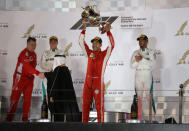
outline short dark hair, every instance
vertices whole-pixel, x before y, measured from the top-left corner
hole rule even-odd
[[[102,44],[102,39],[100,37],[96,37],[92,39],[91,42],[92,43],[95,41],[100,42],[98,43]]]
[[[58,38],[55,36],[51,36],[49,39],[50,44],[52,40],[53,42],[53,40],[57,42],[58,42]]]
[[[57,39],[50,39],[49,42],[51,43],[53,41],[59,42],[58,41]]]
[[[27,42],[27,43],[31,41],[36,42],[36,38],[32,37],[28,37]]]
[[[148,37],[146,35],[142,34],[137,38],[137,41],[142,40],[147,40],[148,42]]]

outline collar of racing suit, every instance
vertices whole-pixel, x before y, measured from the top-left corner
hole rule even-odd
[[[24,49],[30,53],[34,53],[34,51],[32,52],[26,48]]]
[[[55,52],[59,49],[57,48],[54,50],[50,49],[51,52]]]
[[[145,48],[144,52],[140,47],[140,51],[145,53],[146,52],[150,49],[146,48]]]
[[[101,49],[97,51],[93,51],[93,53],[97,54],[102,51],[101,50]]]

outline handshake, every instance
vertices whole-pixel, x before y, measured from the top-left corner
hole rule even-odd
[[[44,79],[45,77],[44,73],[42,72],[41,71],[38,75],[39,78]]]

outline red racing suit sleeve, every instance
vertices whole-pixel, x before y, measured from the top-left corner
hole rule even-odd
[[[85,31],[87,30],[82,30],[82,32],[80,34],[79,40],[79,44],[84,52],[86,56],[90,56],[90,55],[92,51],[92,49],[91,51],[85,41]]]
[[[106,50],[103,51],[104,56],[110,57],[108,56],[110,56],[112,51],[113,51],[115,44],[113,36],[111,32],[109,31],[108,30],[107,35],[109,40],[108,41],[108,48],[107,46]]]

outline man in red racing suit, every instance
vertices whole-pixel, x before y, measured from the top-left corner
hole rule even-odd
[[[10,98],[11,102],[10,105],[6,119],[6,121],[12,121],[17,107],[18,102],[22,92],[23,92],[24,97],[23,110],[22,120],[25,121],[29,120],[28,119],[30,108],[31,102],[31,98],[33,87],[34,76],[33,74],[37,75],[42,78],[43,76],[41,75],[44,75],[35,69],[36,65],[36,55],[34,51],[36,47],[36,39],[32,37],[29,37],[27,40],[27,46],[24,50],[23,49],[19,55],[15,71],[13,77],[13,82],[12,93]]]
[[[92,99],[94,96],[97,112],[98,122],[104,122],[104,75],[107,62],[109,58],[114,47],[114,40],[110,30],[111,27],[109,23],[106,24],[107,35],[109,39],[109,44],[106,50],[102,51],[101,52],[102,41],[100,37],[95,37],[95,38],[91,40],[92,44],[93,50],[89,49],[89,48],[85,41],[86,22],[83,21],[84,31],[83,29],[80,35],[79,42],[79,43],[81,47],[85,53],[88,58],[88,63],[87,72],[84,85],[83,92],[83,108],[82,121],[84,122],[88,122],[89,118],[89,112]]]

